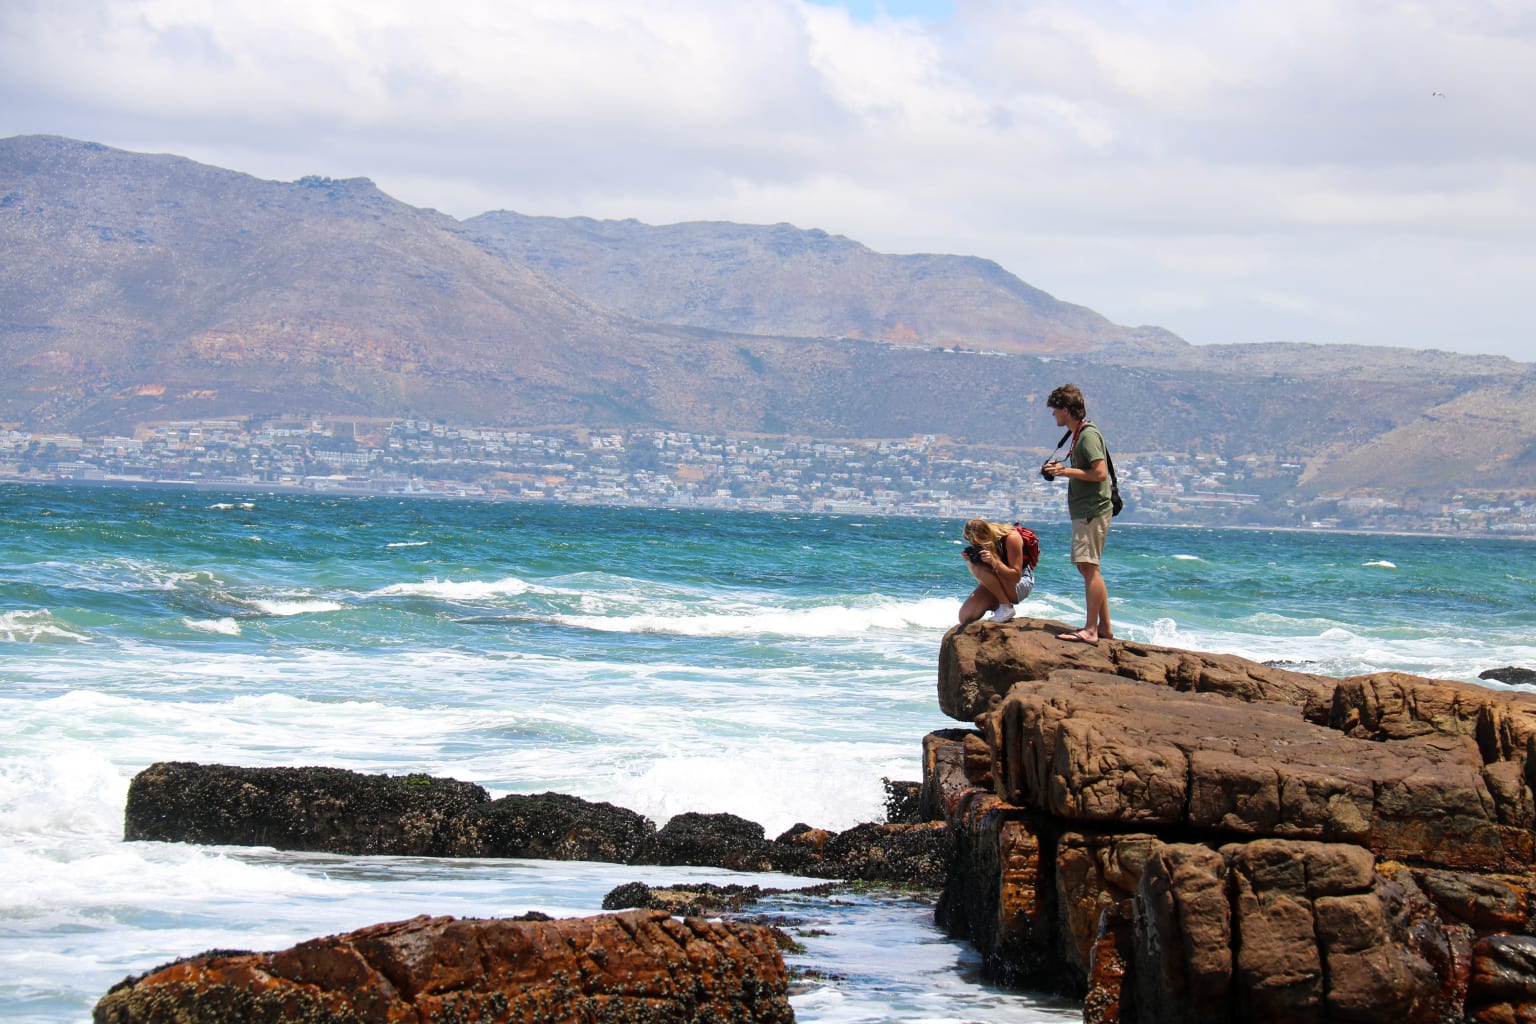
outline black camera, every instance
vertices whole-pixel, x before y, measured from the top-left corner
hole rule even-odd
[[[1054,474],[1048,469],[1049,463],[1048,461],[1047,463],[1043,464],[1040,470],[1040,475],[1047,480],[1054,480]]]
[[[980,562],[981,546],[976,544],[972,544],[967,546],[963,549],[963,553],[966,559],[972,562]]]

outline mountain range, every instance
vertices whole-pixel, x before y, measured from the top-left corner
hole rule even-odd
[[[665,226],[490,212],[463,221],[393,200],[365,179],[271,182],[174,156],[137,154],[53,136],[0,139],[0,421],[35,431],[123,432],[152,421],[272,414],[431,418],[465,425],[655,427],[702,432],[873,439],[927,433],[1018,448],[1047,448],[1056,441],[1043,397],[1065,379],[1081,384],[1104,431],[1124,451],[1276,456],[1306,464],[1302,485],[1313,492],[1373,488],[1428,494],[1451,489],[1536,490],[1536,365],[1506,359],[1387,348],[1285,344],[1195,347],[1156,327],[1124,327],[1026,284],[989,260],[968,256],[879,254],[847,238],[795,227],[703,222]]]

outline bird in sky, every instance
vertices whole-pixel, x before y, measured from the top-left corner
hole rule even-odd
[[[1434,97],[1444,97],[1445,93],[1438,91],[1433,91],[1431,95]]]

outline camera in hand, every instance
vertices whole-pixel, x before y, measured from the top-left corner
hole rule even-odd
[[[981,546],[976,544],[972,544],[967,546],[963,549],[963,553],[967,560],[974,562],[981,562],[980,555],[982,550]]]
[[[1048,461],[1047,463],[1043,464],[1040,470],[1040,475],[1047,480],[1054,480],[1055,477],[1052,471],[1048,468],[1050,464]]]

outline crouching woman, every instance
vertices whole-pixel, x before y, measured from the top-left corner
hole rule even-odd
[[[978,585],[960,607],[958,619],[961,626],[976,621],[990,611],[992,622],[1006,622],[1014,616],[1014,605],[1028,597],[1034,586],[1033,568],[1028,564],[1023,534],[1018,527],[974,519],[966,523],[963,533],[967,546],[962,553]]]

